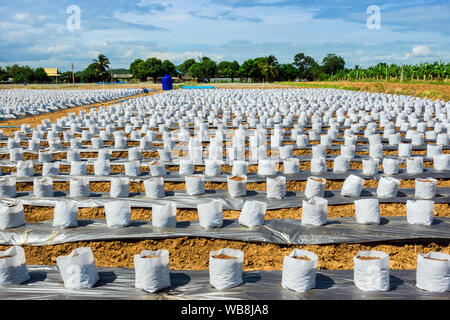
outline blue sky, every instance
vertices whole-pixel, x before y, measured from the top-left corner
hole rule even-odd
[[[168,59],[177,64],[187,59],[206,55],[217,61],[236,60],[241,63],[247,59],[274,54],[282,64],[292,62],[295,53],[303,52],[313,57],[319,62],[330,52],[344,57],[348,68],[358,65],[366,67],[381,62],[404,64],[441,60],[448,62],[450,58],[450,1],[315,1],[259,0],[242,1],[232,0],[160,0],[110,0],[84,1],[16,0],[0,3],[0,67],[15,63],[37,67],[57,67],[63,71],[70,70],[73,61],[76,70],[82,70],[101,52],[110,59],[112,68],[127,68],[134,59],[156,56],[161,59]],[[367,28],[367,9],[371,4],[380,8],[380,29]],[[67,21],[71,14],[67,13],[67,8],[73,4],[80,8],[80,29],[70,30],[67,26]]]

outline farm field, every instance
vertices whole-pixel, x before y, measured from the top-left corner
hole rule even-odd
[[[225,248],[241,250],[244,254],[243,271],[282,271],[284,258],[295,249],[311,251],[318,256],[317,270],[354,270],[354,257],[361,251],[382,251],[389,255],[389,268],[393,270],[416,270],[417,255],[437,252],[449,255],[450,175],[448,142],[439,144],[436,135],[449,133],[448,110],[450,86],[443,84],[376,83],[375,82],[327,82],[252,84],[212,84],[219,90],[175,90],[164,93],[157,84],[104,85],[103,89],[144,87],[156,90],[147,94],[141,93],[121,99],[18,119],[0,121],[5,137],[0,143],[0,168],[4,178],[16,177],[15,185],[18,196],[7,200],[23,200],[26,227],[44,227],[53,220],[56,201],[66,198],[78,202],[77,216],[80,221],[95,221],[94,225],[105,224],[106,216],[104,203],[116,200],[131,202],[129,219],[151,225],[154,218],[152,204],[176,203],[176,220],[188,223],[185,233],[174,233],[170,230],[157,237],[139,234],[139,225],[126,226],[117,238],[90,235],[85,226],[72,228],[68,232],[80,231],[80,238],[70,238],[64,229],[55,229],[43,243],[28,236],[22,243],[28,265],[56,266],[56,257],[67,255],[77,248],[91,247],[97,267],[114,268],[134,268],[134,256],[145,250],[168,249],[170,268],[177,270],[209,270],[209,252]],[[214,235],[214,227],[202,236],[190,230],[200,221],[197,204],[218,199],[223,201],[222,217],[225,222],[223,229],[240,236],[253,229],[234,229],[242,213],[243,202],[256,199],[270,205],[264,212],[264,223],[291,220],[309,236],[301,239],[305,243],[293,243],[284,239],[297,239],[281,227],[273,232],[284,234],[278,242],[257,233],[253,242],[250,235],[240,240]],[[436,196],[426,199],[434,201],[432,212],[435,224],[414,226],[407,223],[407,200],[418,200],[414,194],[418,179],[435,179]],[[304,217],[302,203],[311,198],[304,196],[310,176],[324,177],[326,181],[321,198],[327,199],[328,224],[306,227],[299,224]],[[239,146],[239,129],[243,130],[242,159],[249,162],[245,173],[247,194],[243,201],[229,198],[227,177],[232,175],[234,157],[229,159],[228,148]],[[187,180],[179,174],[181,167],[180,159],[192,159],[193,173],[206,175],[204,196],[186,198]],[[379,198],[379,216],[382,222],[357,225],[354,200]],[[379,118],[396,108],[392,99],[378,100],[371,94],[376,92],[406,99],[401,104],[409,107],[409,116],[416,106],[418,116],[415,127],[407,126],[405,118]],[[376,190],[385,174],[385,158],[396,160],[397,172],[389,175],[398,180],[397,192],[387,197],[377,197]],[[340,194],[345,180],[350,174],[364,178],[363,187],[369,194],[347,198]],[[285,177],[285,193],[278,202],[267,200],[269,177]],[[71,195],[71,178],[86,179],[91,194],[86,203]],[[157,199],[147,197],[144,181],[162,176],[165,196]],[[34,176],[50,178],[55,197],[33,197],[36,181]],[[349,136],[354,137],[352,154],[345,169],[340,172],[333,172]],[[31,164],[33,175],[18,176],[19,169],[10,150],[23,147],[21,161]],[[382,145],[382,152],[374,174],[366,176],[364,160],[373,159],[373,145]],[[130,196],[109,197],[114,189],[112,180],[120,177],[125,179]],[[100,158],[99,149],[110,149],[106,175],[97,173],[96,160]],[[350,103],[341,114],[335,106],[357,101],[357,97],[378,108],[373,112],[358,101],[358,109],[349,111]],[[86,164],[85,174],[72,176],[73,152]],[[341,224],[349,227],[343,231],[332,229],[341,240],[321,242],[321,235]],[[261,174],[262,160],[274,159],[279,163],[270,174]],[[323,144],[323,171],[314,173],[313,160]],[[224,160],[219,167],[219,174],[207,175],[207,160]],[[420,172],[408,173],[407,159],[421,157]],[[42,131],[38,151],[27,149],[35,131]],[[13,137],[18,138],[21,125],[29,125],[30,131],[22,135],[18,146],[11,148],[9,144]],[[255,151],[251,136],[258,136],[257,148],[264,146],[265,157],[253,159]],[[138,176],[129,176],[124,164],[138,160]],[[287,165],[284,160],[298,158],[297,172],[286,173]],[[44,174],[44,162],[57,163],[58,174]],[[408,157],[400,157],[399,143],[410,145]],[[164,174],[152,173],[156,162],[163,162]],[[290,157],[281,157],[281,147],[292,146]],[[372,238],[365,242],[360,229],[367,229]],[[76,89],[97,89],[99,85],[77,85]],[[414,134],[421,135],[422,143],[412,144]],[[388,138],[398,132],[398,143],[392,144]],[[51,155],[50,161],[40,161],[44,152]],[[3,239],[16,239],[4,229]],[[303,145],[297,140],[299,135],[304,135],[307,143]],[[169,150],[170,158],[166,160],[160,150]],[[50,88],[67,90],[71,87],[61,85]],[[213,146],[219,148],[219,156],[213,156]],[[7,250],[11,244],[0,244],[0,250]],[[438,167],[438,161],[447,162],[443,169]],[[38,85],[28,85],[29,89],[43,89]],[[439,228],[439,234],[433,237],[433,227]],[[53,139],[61,143],[52,150]],[[51,131],[56,131],[55,138],[48,138]],[[193,155],[204,154],[200,162]],[[331,136],[328,144],[321,136]],[[187,103],[196,111],[191,115]],[[262,127],[256,125],[255,119],[261,120]],[[434,125],[437,121],[443,125],[437,129]],[[313,138],[311,131],[317,131],[318,136]],[[385,234],[382,227],[392,228]],[[353,120],[344,125],[344,119]],[[47,230],[36,229],[38,234]],[[273,141],[280,137],[279,145]],[[17,237],[25,230],[19,229]],[[413,97],[422,98],[419,103]]]

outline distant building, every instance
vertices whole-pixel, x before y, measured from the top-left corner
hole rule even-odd
[[[56,83],[58,82],[58,78],[60,75],[60,74],[57,68],[44,68],[44,70],[49,77],[55,77],[56,79]]]

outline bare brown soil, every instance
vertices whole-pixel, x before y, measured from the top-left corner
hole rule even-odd
[[[218,259],[236,259],[236,257],[223,254],[220,254],[212,256],[213,258]]]
[[[240,241],[231,241],[218,239],[196,238],[183,237],[174,239],[131,241],[95,241],[68,243],[49,246],[24,246],[27,264],[34,265],[56,265],[56,256],[67,255],[77,248],[84,247],[92,247],[96,265],[100,267],[113,267],[134,268],[133,255],[139,254],[144,250],[150,250],[167,249],[170,253],[170,268],[174,270],[209,270],[209,253],[225,247],[244,251],[244,271],[265,270],[282,270],[283,258],[291,253],[293,249],[301,249],[311,251],[318,255],[318,268],[324,270],[353,269],[353,258],[360,251],[376,250],[385,252],[390,255],[389,263],[391,269],[417,269],[417,253],[441,252],[450,254],[450,247],[448,243],[439,243],[435,242],[408,244],[393,243],[389,244],[346,244],[324,245],[279,245],[267,243],[256,243]],[[6,250],[10,246],[0,246],[0,250]]]
[[[377,260],[381,258],[378,257],[370,257],[362,256],[358,256],[356,257],[360,260]]]
[[[305,260],[310,261],[311,259],[305,256],[296,256],[293,258],[300,260]]]

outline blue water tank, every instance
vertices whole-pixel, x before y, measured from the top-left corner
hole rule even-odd
[[[173,88],[173,81],[171,76],[166,74],[163,78],[162,76],[162,84],[163,90],[172,90]]]

